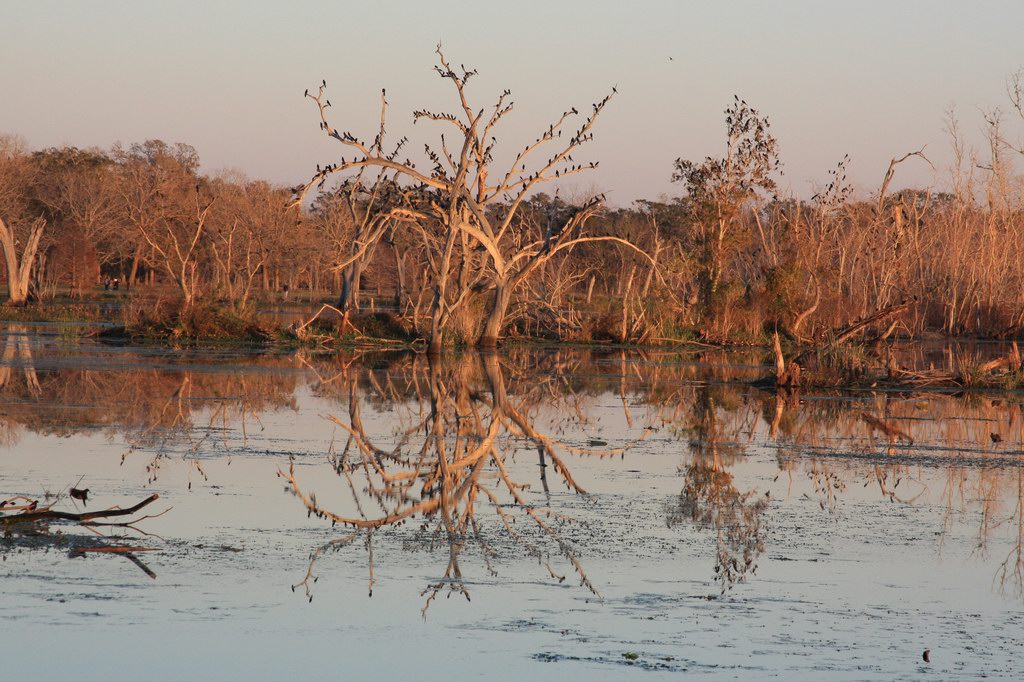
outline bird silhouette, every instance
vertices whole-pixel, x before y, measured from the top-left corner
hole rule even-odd
[[[80,489],[72,487],[69,492],[71,498],[80,500],[86,505],[89,493],[89,489]]]
[[[925,663],[929,663],[930,661],[930,649],[926,648],[923,653],[922,658]]]
[[[1001,442],[1002,442],[1002,438],[1000,434],[998,433],[993,432],[991,433],[990,434],[990,438],[992,442],[992,443],[997,444]]]

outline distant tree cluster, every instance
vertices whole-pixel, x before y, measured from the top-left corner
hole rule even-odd
[[[107,150],[67,147],[30,152],[14,137],[0,139],[0,216],[9,283],[9,303],[24,304],[29,297],[44,300],[63,290],[80,297],[107,281],[129,290],[136,286],[160,284],[176,290],[183,305],[192,305],[200,295],[246,307],[255,288],[278,286],[282,276],[318,276],[317,263],[303,258],[300,245],[311,243],[299,233],[312,228],[286,210],[287,191],[264,182],[226,174],[212,177],[199,174],[199,158],[192,146],[155,140]],[[12,279],[11,274],[26,275],[24,281]]]

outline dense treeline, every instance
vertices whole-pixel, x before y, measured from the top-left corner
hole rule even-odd
[[[856,199],[845,177],[846,158],[830,174],[827,183],[810,201],[778,195],[779,151],[767,119],[738,98],[727,110],[724,156],[676,163],[672,178],[681,187],[678,197],[614,209],[603,206],[603,196],[570,201],[543,191],[551,183],[597,166],[573,158],[592,138],[597,119],[612,96],[593,104],[590,113],[569,110],[498,168],[496,130],[513,105],[506,90],[492,107],[471,107],[467,84],[475,72],[453,70],[440,52],[437,73],[454,87],[461,105],[454,114],[414,111],[414,120],[444,127],[447,136],[424,145],[425,164],[404,158],[409,139],[386,146],[387,101],[382,95],[381,128],[367,141],[333,126],[325,84],[307,95],[317,106],[320,128],[345,154],[298,187],[286,188],[231,173],[203,174],[194,148],[155,140],[107,150],[69,147],[31,151],[15,136],[0,137],[0,236],[10,305],[57,296],[87,297],[114,280],[134,297],[169,301],[178,310],[215,306],[245,315],[261,300],[300,295],[336,305],[344,331],[367,308],[386,312],[411,335],[429,340],[433,349],[451,341],[493,346],[499,336],[648,343],[694,336],[711,340],[757,340],[775,328],[798,339],[813,338],[903,300],[917,301],[878,333],[1017,335],[1024,326],[1024,259],[1016,246],[1024,235],[1021,183],[1012,166],[1016,154],[997,115],[985,118],[990,144],[984,156],[967,148],[952,118],[948,127],[956,161],[945,190],[889,190],[901,163],[926,163],[920,151],[893,160],[876,193]],[[1021,113],[1020,87],[1010,90],[1016,112]]]
[[[33,261],[26,290],[10,289],[10,303],[23,304],[29,295],[42,301],[67,288],[76,297],[95,289],[103,280],[116,278],[127,287],[159,283],[174,287],[186,305],[201,295],[245,308],[256,288],[270,289],[298,263],[303,265],[296,277],[319,265],[302,245],[312,245],[308,226],[285,213],[288,192],[270,184],[230,174],[207,176],[198,173],[199,159],[193,147],[154,140],[109,150],[65,148],[29,152],[16,137],[0,138],[0,215],[18,242],[27,243],[24,236],[41,227],[41,238],[35,254],[16,245],[13,262]]]

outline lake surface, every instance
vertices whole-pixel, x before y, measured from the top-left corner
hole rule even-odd
[[[22,495],[70,512],[130,506],[157,492],[159,499],[134,516],[136,528],[41,524],[10,529],[1,540],[3,679],[158,679],[412,678],[603,679],[677,677],[681,672],[712,679],[1020,679],[1024,674],[1023,394],[918,392],[778,393],[753,387],[763,357],[740,353],[512,349],[499,355],[464,354],[433,363],[418,355],[373,353],[330,355],[121,347],[80,340],[53,325],[19,325],[0,329],[0,500]],[[87,505],[66,495],[71,486],[90,489]],[[95,550],[139,546],[130,555]]]

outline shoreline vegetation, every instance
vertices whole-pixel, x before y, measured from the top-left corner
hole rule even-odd
[[[714,342],[698,340],[696,330],[686,330],[676,338],[648,339],[645,343],[623,342],[612,337],[558,339],[512,335],[505,338],[502,346],[570,347],[641,352],[676,348],[690,350],[741,349],[760,354],[761,378],[744,382],[788,392],[803,389],[887,389],[1018,390],[1024,387],[1024,363],[1016,340],[978,337],[965,338],[931,334],[921,339],[893,333],[896,327],[890,320],[909,312],[916,301],[905,301],[814,339],[795,339],[775,331],[761,336]],[[269,350],[308,350],[330,353],[355,350],[429,353],[429,342],[392,311],[366,311],[347,316],[333,304],[306,302],[288,309],[295,321],[285,324],[260,315],[256,307],[240,313],[228,307],[197,305],[187,310],[139,295],[138,301],[126,296],[112,308],[110,295],[104,298],[0,308],[0,323],[19,324],[56,323],[62,336],[70,338],[95,338],[105,343],[166,346],[181,348],[232,345]],[[1001,348],[983,354],[976,351],[952,352],[943,367],[902,365],[892,349],[920,340],[947,343],[962,341],[998,342]],[[452,353],[473,350],[473,344],[454,342],[447,347]]]
[[[223,343],[328,349],[362,345],[417,349],[434,356],[453,348],[495,349],[501,344],[530,343],[648,347],[661,345],[758,346],[765,349],[765,380],[780,387],[910,385],[1017,387],[1022,377],[1016,344],[1001,360],[957,357],[941,369],[900,367],[888,352],[893,338],[991,338],[1014,342],[1024,337],[1024,251],[1012,247],[1024,240],[1024,179],[1015,167],[1024,151],[1011,143],[1015,116],[1024,121],[1024,69],[1008,78],[1009,115],[985,114],[986,146],[969,148],[952,113],[946,120],[953,165],[936,169],[923,148],[893,156],[876,190],[857,193],[846,177],[851,158],[841,158],[810,200],[780,191],[781,151],[767,117],[738,96],[725,108],[722,154],[695,160],[680,156],[666,172],[680,189],[678,196],[611,208],[601,193],[568,195],[565,181],[599,166],[589,155],[603,112],[619,96],[615,88],[586,107],[568,107],[527,138],[505,140],[504,121],[515,105],[512,92],[477,86],[477,71],[452,65],[438,46],[434,68],[452,108],[411,111],[415,139],[388,136],[394,127],[385,90],[378,101],[379,126],[352,132],[331,106],[326,80],[302,93],[324,142],[324,159],[304,182],[284,188],[234,172],[204,173],[194,147],[155,140],[107,149],[71,147],[32,150],[15,135],[0,135],[0,267],[8,298],[0,319],[94,323],[104,340],[181,345]],[[896,189],[904,164],[927,164],[934,170],[934,186]]]

